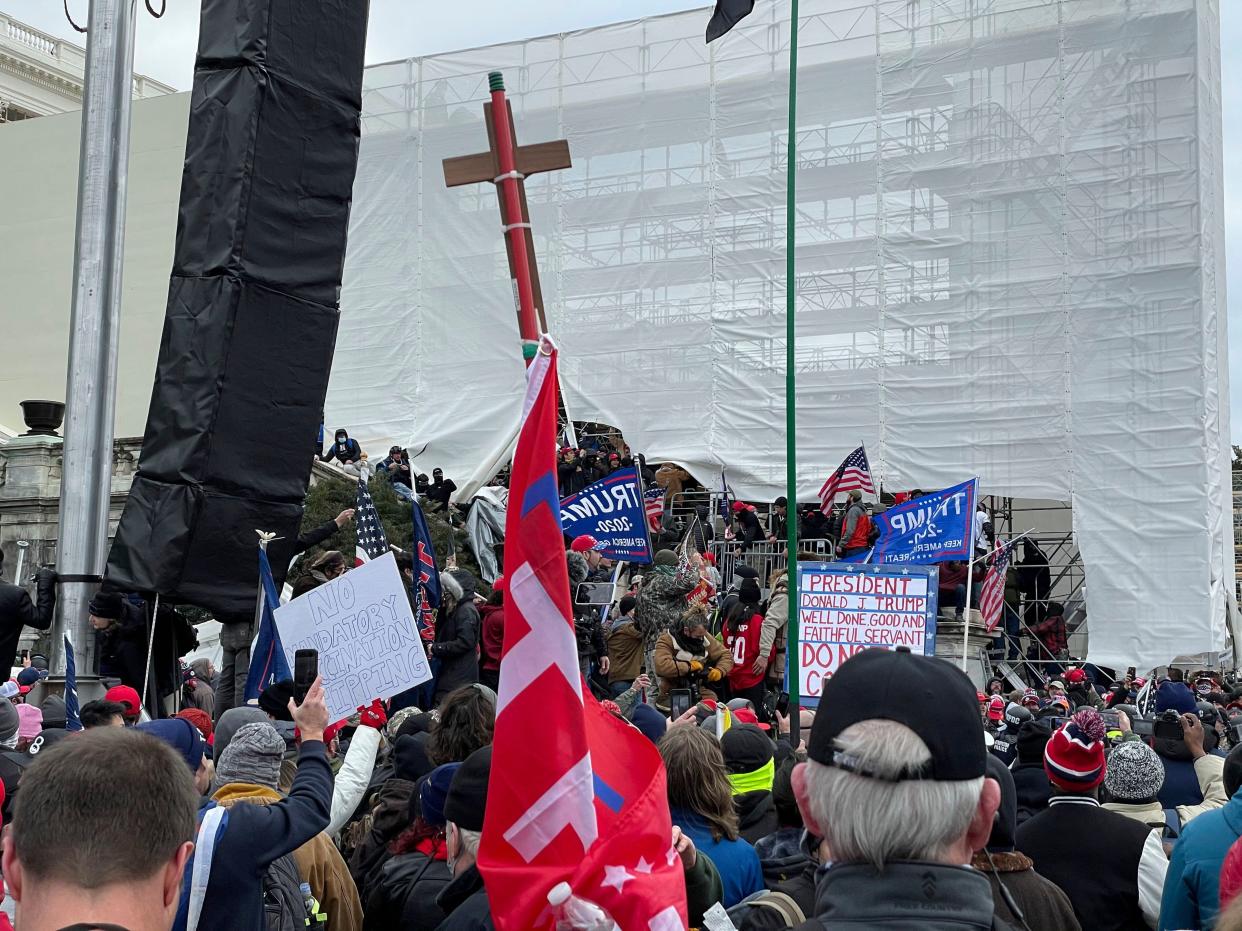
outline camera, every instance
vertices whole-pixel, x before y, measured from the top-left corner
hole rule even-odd
[[[1183,741],[1184,737],[1183,726],[1180,715],[1177,711],[1169,709],[1160,713],[1154,718],[1152,733],[1155,739]]]

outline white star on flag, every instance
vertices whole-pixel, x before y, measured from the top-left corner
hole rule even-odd
[[[633,875],[623,867],[619,866],[605,865],[605,872],[606,876],[601,885],[614,887],[618,893],[623,893],[623,888],[625,883],[634,879]]]
[[[665,857],[670,868],[678,861],[678,853],[675,846],[671,845]]]
[[[637,873],[650,874],[654,865],[650,863],[643,857],[641,857],[635,869]]]
[[[649,931],[680,931],[685,928],[675,907],[669,906],[651,919],[648,923]]]

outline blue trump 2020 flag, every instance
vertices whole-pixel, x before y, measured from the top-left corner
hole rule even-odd
[[[263,604],[258,630],[251,649],[251,659],[244,697],[246,701],[254,699],[267,687],[276,682],[293,678],[284,653],[274,618],[274,609],[280,602],[266,553],[260,546],[259,553],[259,569]]]
[[[439,607],[442,593],[439,575],[436,565],[432,538],[423,512],[417,501],[412,501],[412,540],[415,577],[411,586],[420,607],[419,626],[420,632],[434,622],[434,609]]]
[[[889,509],[873,518],[880,534],[872,550],[839,560],[844,562],[897,563],[929,563],[970,559],[972,542],[971,537],[977,494],[977,478],[938,492],[929,494]]]
[[[652,559],[645,505],[639,489],[636,467],[628,467],[616,471],[576,493],[560,500],[561,523],[564,534],[572,538],[585,534],[593,536],[600,545],[599,550],[605,558],[636,563],[650,563]]]

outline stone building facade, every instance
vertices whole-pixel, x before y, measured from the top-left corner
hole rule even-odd
[[[85,63],[85,47],[55,37],[0,12],[0,124],[81,109]],[[144,75],[134,74],[133,79],[133,96],[137,99],[174,93],[176,89]]]

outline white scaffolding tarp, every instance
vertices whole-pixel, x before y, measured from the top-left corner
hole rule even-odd
[[[848,451],[863,441],[886,488],[941,487],[978,474],[983,493],[1070,501],[1086,575],[1093,660],[1151,666],[1175,654],[1222,649],[1233,580],[1224,294],[1218,14],[1216,0],[802,0],[797,141],[798,452],[801,497],[809,497]],[[481,462],[502,461],[522,394],[513,300],[492,186],[445,189],[440,160],[487,148],[482,113],[489,69],[504,71],[521,143],[568,138],[575,167],[526,181],[549,326],[560,342],[567,403],[576,418],[613,423],[653,461],[674,459],[708,482],[724,464],[739,495],[766,500],[784,492],[786,110],[789,5],[765,2],[723,41],[704,46],[705,10],[368,68],[362,145],[327,421],[367,438],[402,438],[424,472],[439,464],[461,484]]]

